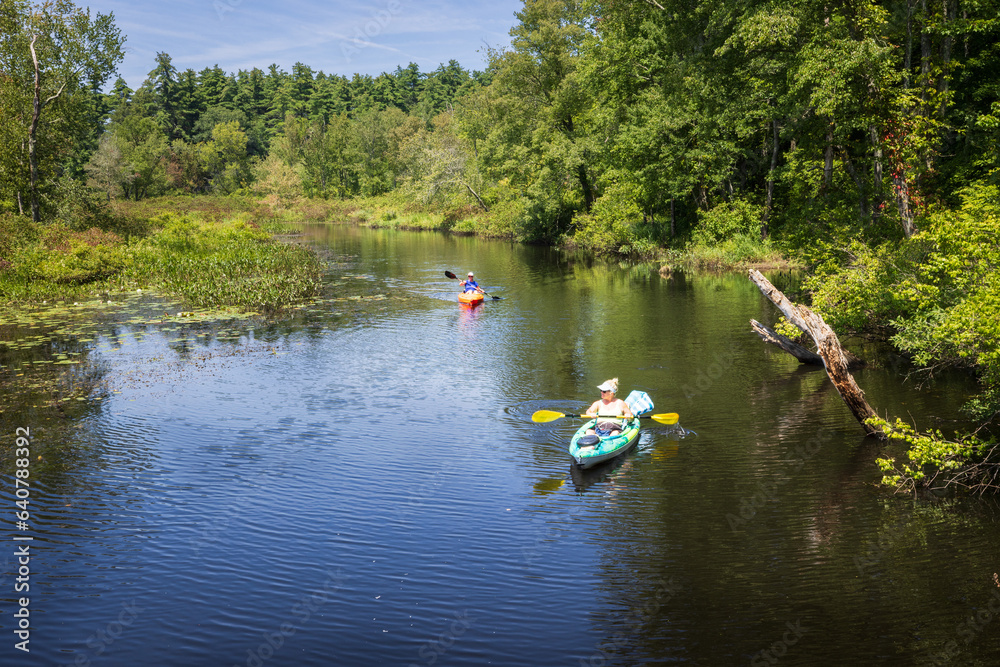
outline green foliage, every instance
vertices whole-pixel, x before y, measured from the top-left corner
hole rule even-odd
[[[831,326],[840,331],[882,331],[896,319],[913,313],[915,304],[896,289],[912,272],[921,249],[912,244],[906,244],[906,250],[890,244],[872,248],[858,241],[852,241],[844,251],[846,262],[844,266],[832,261],[818,267],[815,274],[807,280],[806,286],[813,294],[813,303]]]
[[[75,230],[63,224],[33,225],[27,219],[10,216],[2,219],[2,230],[9,239],[0,250],[0,293],[8,300],[19,300],[34,294],[57,293],[60,285],[74,286],[83,285],[108,278],[121,271],[125,263],[125,246],[119,236],[94,227],[84,230]]]
[[[588,249],[598,254],[640,254],[650,249],[648,244],[641,243],[636,234],[635,227],[642,219],[642,213],[636,198],[636,189],[634,184],[615,183],[609,186],[604,194],[595,204],[591,213],[577,213],[573,219],[573,232],[565,237],[564,245]]]
[[[905,459],[901,461],[891,458],[879,458],[876,462],[884,474],[882,483],[900,490],[906,489],[914,491],[918,488],[942,489],[953,485],[961,489],[981,493],[987,490],[996,490],[995,474],[998,463],[994,458],[997,445],[972,435],[966,436],[958,440],[948,440],[938,429],[919,434],[912,426],[898,419],[893,424],[876,417],[866,422],[881,429],[891,441],[904,444],[907,448]]]
[[[995,413],[1000,405],[988,397],[996,397],[1000,388],[1000,212],[1000,191],[996,186],[984,185],[962,192],[962,207],[956,210],[939,210],[921,219],[921,231],[900,243],[871,247],[856,242],[849,250],[849,259],[843,267],[828,262],[807,285],[814,291],[814,303],[834,327],[871,331],[891,327],[895,346],[911,354],[919,365],[957,365],[977,368],[986,390],[978,403],[977,411],[983,418]]]
[[[596,146],[588,121],[592,100],[576,71],[587,34],[588,17],[581,3],[563,0],[532,0],[518,13],[519,23],[512,30],[512,51],[490,51],[490,68],[494,75],[489,86],[465,97],[460,121],[461,133],[473,151],[484,180],[503,184],[504,196],[524,199],[517,207],[524,212],[520,219],[505,218],[516,238],[531,242],[552,242],[568,229],[575,212],[590,209],[598,195],[592,159]],[[487,196],[490,206],[501,201]]]
[[[236,120],[216,125],[212,131],[212,139],[199,145],[201,156],[201,162],[209,175],[212,189],[218,193],[229,194],[248,185],[250,176],[250,161],[247,152],[247,136],[240,128],[240,123]]]
[[[26,258],[35,269],[36,275],[42,279],[55,283],[65,283],[84,284],[108,278],[120,272],[126,263],[125,256],[116,237],[90,240],[78,235],[67,236],[58,252],[34,253]]]
[[[803,331],[796,326],[792,324],[782,315],[772,328],[777,333],[797,342],[803,339],[804,336],[808,336]]]
[[[252,191],[256,194],[264,197],[274,204],[284,208],[303,195],[303,180],[298,170],[290,166],[276,155],[272,154],[265,159],[254,162],[251,167],[253,175],[253,182]]]
[[[692,240],[695,245],[704,245],[709,246],[738,237],[759,237],[762,212],[761,207],[754,205],[743,199],[734,200],[720,204],[707,211],[699,211],[699,224],[692,236]]]
[[[527,200],[515,196],[502,184],[492,189],[490,200],[494,202],[491,207],[489,215],[479,229],[479,233],[486,237],[508,239],[519,239],[523,222],[527,217]]]
[[[0,213],[0,274],[9,271],[14,267],[20,253],[36,242],[40,233],[40,224],[32,222],[26,217],[10,213]]]
[[[247,215],[237,215],[220,222],[202,222],[188,216],[168,213],[157,216],[149,225],[158,231],[145,238],[133,237],[127,242],[113,233],[94,228],[78,231],[61,224],[39,225],[22,216],[0,215],[0,300],[8,302],[54,298],[88,297],[93,291],[110,292],[140,288],[166,291],[196,306],[234,306],[249,310],[272,311],[315,293],[322,268],[316,256],[307,249],[277,242]]]
[[[17,202],[20,212],[30,213],[35,221],[41,220],[43,198],[59,175],[68,171],[76,175],[87,153],[93,150],[107,111],[99,91],[123,57],[122,45],[124,41],[110,14],[91,15],[68,0],[57,0],[37,4],[16,0],[0,3],[0,201]]]

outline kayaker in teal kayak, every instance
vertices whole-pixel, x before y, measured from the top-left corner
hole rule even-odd
[[[470,271],[467,276],[467,280],[459,282],[464,288],[464,292],[477,291],[481,293],[485,293],[478,285],[474,278],[474,274]]]
[[[601,392],[601,399],[591,405],[586,414],[597,417],[623,417],[628,420],[635,419],[632,411],[626,402],[616,398],[618,386],[618,378],[614,378],[603,383],[597,387]],[[602,420],[598,419],[593,429],[588,429],[587,433],[604,437],[616,435],[622,431],[623,425],[616,420]]]

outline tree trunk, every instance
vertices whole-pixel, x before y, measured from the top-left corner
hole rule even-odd
[[[39,35],[33,35],[29,45],[34,67],[33,108],[31,120],[28,131],[29,178],[29,193],[32,219],[35,223],[40,221],[40,216],[38,188],[37,130],[42,109],[50,102],[59,98],[66,87],[65,81],[55,93],[43,101],[41,97],[41,83],[40,66],[34,46]]]
[[[898,174],[894,176],[893,181],[896,188],[896,192],[897,204],[903,227],[904,234],[906,238],[910,238],[916,231],[913,212],[910,199],[909,187],[904,174],[901,168]]]
[[[779,150],[779,143],[780,135],[778,122],[776,118],[772,120],[773,138],[771,161],[766,184],[766,198],[764,215],[761,227],[761,239],[766,240],[769,234],[768,222],[772,211],[774,187],[774,177],[777,165]]]
[[[865,423],[867,419],[878,416],[864,399],[864,395],[849,372],[849,364],[836,335],[820,316],[807,307],[794,305],[758,271],[751,269],[749,273],[750,280],[756,284],[765,296],[775,304],[788,320],[812,337],[816,344],[818,353],[822,360],[830,379],[846,404],[867,434],[885,440],[886,436],[879,428]]]
[[[578,176],[583,192],[586,210],[589,212],[595,200],[595,196],[584,165],[580,164],[578,167]]]
[[[772,344],[776,346],[798,359],[801,363],[822,366],[823,364],[822,358],[817,354],[803,347],[792,340],[775,331],[755,320],[750,319],[751,326],[764,342]]]
[[[904,89],[910,89],[910,73],[912,65],[913,33],[913,28],[912,21],[914,5],[914,0],[907,0],[906,35],[906,40],[904,54],[903,70],[904,78]]]
[[[672,197],[670,201],[670,236],[672,240],[676,234],[675,219],[675,199]]]
[[[857,172],[846,150],[842,152],[842,161],[848,173],[854,182],[858,191],[859,205],[860,211],[863,217],[868,217],[868,200],[864,181]]]
[[[33,35],[29,47],[32,56],[34,67],[33,109],[28,133],[29,183],[29,193],[32,221],[40,222],[40,214],[37,183],[38,178],[37,141],[37,129],[42,108],[41,95],[40,67],[34,47],[39,35]]]
[[[926,105],[927,99],[927,90],[930,85],[930,74],[932,53],[931,52],[931,34],[925,30],[921,30],[920,42],[921,46],[921,99]],[[922,18],[924,26],[930,23],[928,16],[927,5],[927,0],[921,0],[921,8]],[[927,115],[926,107],[920,111],[925,115]]]
[[[824,159],[823,181],[821,191],[827,193],[832,184],[834,147],[833,144],[833,123],[831,122],[828,128],[826,139],[826,145]]]
[[[490,212],[488,207],[480,196],[468,183],[463,180],[460,180],[461,184],[465,186],[468,190],[478,202],[485,212]]]
[[[873,196],[871,220],[875,221],[879,219],[882,213],[884,199],[883,192],[883,172],[884,168],[883,161],[883,153],[882,144],[879,138],[878,128],[873,125],[869,130],[871,140],[873,148],[873,185],[874,191]]]
[[[941,49],[942,69],[942,75],[939,81],[939,91],[943,92],[947,92],[949,85],[948,69],[950,64],[953,44],[953,37],[948,33],[947,24],[951,21],[954,14],[951,0],[942,0],[942,23],[945,28],[945,31],[942,37]]]

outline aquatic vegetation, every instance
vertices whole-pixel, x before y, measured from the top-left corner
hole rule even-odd
[[[0,304],[35,303],[57,299],[77,302],[100,297],[105,301],[118,293],[152,289],[181,298],[191,307],[233,306],[253,311],[273,312],[316,293],[323,265],[310,249],[276,241],[271,234],[291,232],[289,225],[271,220],[259,225],[249,213],[237,211],[221,220],[186,214],[162,213],[149,221],[149,235],[123,238],[116,233],[94,228],[75,230],[61,224],[41,225],[8,215],[0,223],[6,233],[0,252]]]
[[[195,307],[233,306],[261,312],[271,312],[317,293],[322,266],[315,254],[305,248],[275,241],[257,225],[240,221],[226,224],[199,223],[188,217],[162,216],[163,227],[160,232],[131,247],[127,268],[114,278],[120,289],[139,287],[152,288],[179,296],[187,303]]]

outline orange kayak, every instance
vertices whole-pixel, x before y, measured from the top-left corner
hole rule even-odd
[[[477,292],[463,292],[458,295],[458,298],[461,303],[472,306],[482,303],[484,299],[484,294]]]

